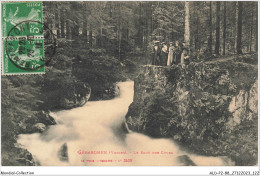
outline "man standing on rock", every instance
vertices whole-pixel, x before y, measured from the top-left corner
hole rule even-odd
[[[154,44],[153,50],[152,65],[159,65],[160,55],[160,51],[161,53],[159,45],[160,42],[159,41],[155,41]]]
[[[190,56],[189,55],[189,51],[186,46],[186,44],[184,41],[182,44],[183,46],[181,56],[181,64],[182,66],[186,64],[189,64],[189,60]]]
[[[165,42],[162,42],[162,47],[161,51],[160,64],[162,66],[167,66],[168,52],[168,47]]]
[[[182,50],[181,43],[180,45],[179,41],[176,41],[175,43],[174,58],[174,64],[178,65],[180,63]]]

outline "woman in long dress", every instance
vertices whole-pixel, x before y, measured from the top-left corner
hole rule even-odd
[[[173,42],[170,42],[169,50],[168,55],[167,66],[171,66],[173,64],[174,54],[174,49]]]

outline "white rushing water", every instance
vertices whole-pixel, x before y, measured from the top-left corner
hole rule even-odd
[[[197,165],[222,165],[224,164],[221,158],[213,157],[206,157],[188,154],[180,150],[178,146],[170,139],[153,139],[140,133],[127,133],[122,130],[122,125],[129,106],[133,100],[133,82],[127,82],[117,83],[120,88],[120,96],[112,100],[100,101],[95,101],[89,102],[82,107],[75,108],[70,110],[63,110],[52,114],[58,124],[50,127],[44,133],[24,134],[19,136],[18,142],[31,152],[39,161],[41,165],[54,166],[73,165],[71,166],[92,165],[135,165],[133,166],[142,165],[148,166],[155,165],[160,165],[164,166],[169,165],[184,165],[179,161],[178,156],[187,154],[192,161]],[[59,150],[64,143],[68,145],[68,162],[61,161],[58,155]],[[79,154],[83,151],[90,152],[94,152],[102,151],[107,154]],[[106,161],[101,163],[101,160]]]

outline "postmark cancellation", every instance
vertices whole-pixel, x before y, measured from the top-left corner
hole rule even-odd
[[[45,64],[49,62],[45,57],[45,36],[51,36],[52,39],[54,39],[51,31],[44,25],[42,15],[42,2],[7,2],[2,4],[2,75],[29,74],[40,74],[45,72]],[[54,45],[55,45],[55,42],[50,42]]]

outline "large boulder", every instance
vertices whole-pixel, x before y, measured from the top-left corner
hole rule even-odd
[[[18,143],[14,143],[14,145],[4,146],[2,142],[1,164],[3,166],[39,166],[40,164],[38,160],[26,149],[25,149]],[[7,147],[9,148],[6,148]]]
[[[35,159],[29,151],[23,148],[17,148],[20,152],[16,159],[16,163],[17,162],[20,164],[18,165],[25,166],[38,166],[40,165],[39,161]]]
[[[46,125],[45,125],[42,123],[38,123],[33,126],[33,131],[42,133],[43,132],[46,130]]]
[[[59,106],[64,109],[71,109],[71,108],[83,106],[89,100],[91,93],[91,89],[88,85],[81,82],[78,82],[75,87],[75,88],[74,92],[68,94],[70,95],[68,96],[61,97],[60,101],[59,102]]]
[[[38,111],[40,112],[36,112],[19,122],[20,132],[18,133],[32,133],[39,132],[41,133],[46,130],[47,127],[51,125],[55,125],[56,123],[55,119],[50,115],[50,112],[44,111]]]
[[[120,90],[118,86],[117,87],[116,83],[111,83],[113,84],[106,85],[101,88],[100,88],[93,93],[90,98],[91,101],[102,100],[109,100],[114,98],[120,95]]]
[[[60,148],[58,152],[58,158],[61,160],[59,161],[68,162],[69,158],[68,157],[68,148],[67,143],[64,143]]]
[[[134,101],[130,106],[126,118],[126,122],[130,130],[146,134],[152,137],[170,137],[184,145],[188,145],[190,149],[197,153],[211,155],[229,155],[232,159],[237,161],[236,165],[254,165],[257,159],[257,100],[257,65],[250,64],[236,61],[236,59],[220,59],[220,60],[201,63],[191,63],[183,67],[179,66],[166,67],[156,66],[145,66],[141,67],[139,75],[135,80],[134,93]],[[248,142],[248,146],[241,145]],[[238,138],[239,141],[233,141]],[[245,136],[240,138],[237,136]],[[248,126],[251,126],[247,131]]]
[[[41,111],[36,114],[36,115],[38,119],[38,122],[42,123],[46,125],[55,125],[56,123],[55,119],[50,115],[50,112],[45,111]]]
[[[16,153],[12,155],[14,156],[13,158],[9,158],[11,162],[14,162],[15,164],[15,166],[39,166],[40,164],[40,163],[35,156],[32,155],[27,149],[23,148],[23,146],[22,145],[18,143],[14,143],[14,146],[9,148],[9,152],[13,152]],[[12,161],[13,160],[15,161]]]

